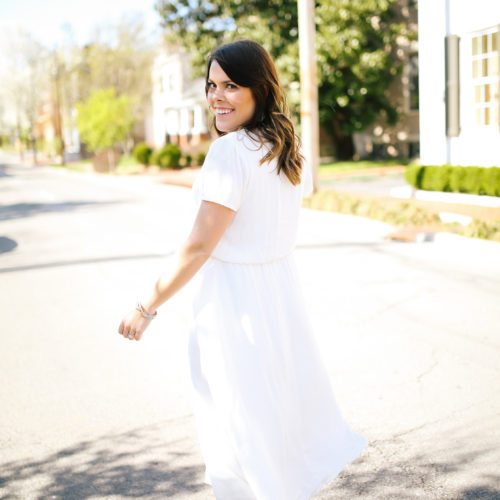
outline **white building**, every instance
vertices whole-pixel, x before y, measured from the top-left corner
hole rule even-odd
[[[448,163],[454,165],[500,166],[499,74],[500,60],[500,0],[418,0],[420,100],[420,138],[421,162],[425,165],[438,165]]]
[[[158,150],[167,143],[178,144],[183,151],[195,152],[206,149],[206,143],[209,139],[209,124],[208,108],[205,97],[204,78],[191,79],[189,56],[178,49],[170,50],[163,48],[155,60],[153,70],[153,85],[151,119],[149,124],[146,128],[146,141]]]

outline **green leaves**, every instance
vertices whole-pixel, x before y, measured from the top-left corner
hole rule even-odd
[[[316,0],[315,17],[317,26],[316,41],[318,69],[320,121],[325,131],[330,132],[337,143],[344,137],[367,128],[383,113],[389,123],[394,124],[398,117],[397,107],[385,96],[387,89],[402,69],[404,53],[398,48],[416,36],[408,30],[402,10],[395,0]],[[206,58],[211,50],[219,44],[245,37],[258,41],[269,51],[276,64],[281,79],[288,92],[290,109],[297,113],[299,106],[299,95],[294,85],[299,79],[297,0],[213,0],[206,2],[199,0],[184,0],[175,4],[167,0],[158,0],[156,5],[169,39],[184,46],[191,55],[191,60],[196,76],[204,73]]]
[[[94,91],[86,102],[77,104],[77,122],[79,131],[82,141],[86,143],[90,151],[101,151],[114,145],[125,138],[131,129],[133,124],[133,117],[131,103],[130,99],[126,95],[116,96],[115,88],[108,88]]]

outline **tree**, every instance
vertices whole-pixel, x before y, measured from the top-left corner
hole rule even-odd
[[[125,94],[129,97],[135,118],[138,122],[144,118],[146,108],[150,101],[152,85],[151,78],[151,71],[154,51],[151,42],[148,38],[142,20],[134,17],[123,17],[118,24],[103,25],[96,27],[89,43],[79,50],[79,63],[74,66],[74,73],[78,83],[78,90],[79,100],[86,100],[92,92],[98,89],[113,87],[119,95]]]
[[[335,144],[338,158],[350,158],[354,152],[352,134],[368,127],[383,113],[390,124],[397,122],[398,114],[396,108],[386,97],[386,91],[390,84],[401,71],[403,62],[398,46],[415,37],[407,28],[396,0],[316,0],[316,9],[319,100],[320,122],[324,130],[330,134]],[[297,0],[251,0],[244,2],[240,0],[214,0],[209,3],[199,0],[184,0],[174,3],[167,0],[158,0],[156,8],[162,18],[162,24],[166,30],[167,39],[181,44],[191,52],[194,72],[202,74],[207,55],[215,45],[243,37],[249,37],[262,43],[274,58],[284,84],[289,90],[290,107],[297,113],[299,98],[295,90],[299,79],[297,36]]]
[[[130,99],[125,95],[117,96],[114,88],[108,88],[94,91],[86,102],[77,104],[77,122],[80,135],[90,151],[99,152],[108,150],[109,165],[113,166],[112,154],[110,148],[126,138],[133,125],[133,113]]]
[[[48,54],[44,46],[42,45],[28,33],[22,30],[4,34],[3,47],[7,56],[5,72],[9,76],[2,81],[2,93],[8,107],[12,108],[15,124],[15,134],[20,145],[20,153],[23,158],[23,144],[30,146],[33,152],[33,161],[37,163],[37,146],[36,125],[44,95],[50,93],[50,89],[48,74]]]
[[[404,53],[398,46],[413,38],[413,34],[408,31],[398,12],[395,0],[330,0],[321,2],[317,9],[317,17],[322,20],[317,27],[317,46],[319,77],[320,124],[332,134],[337,148],[337,156],[341,158],[350,158],[354,153],[352,135],[373,124],[379,115],[383,113],[388,124],[393,126],[398,120],[397,109],[387,96],[386,91],[396,76],[401,73],[404,62]]]

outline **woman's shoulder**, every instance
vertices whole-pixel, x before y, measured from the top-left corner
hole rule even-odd
[[[224,152],[227,153],[232,152],[238,155],[260,151],[263,145],[255,134],[249,132],[244,129],[240,129],[240,130],[229,132],[215,139],[210,146],[209,151],[215,154]]]

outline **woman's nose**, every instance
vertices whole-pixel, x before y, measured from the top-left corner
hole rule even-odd
[[[223,89],[221,88],[214,88],[213,91],[213,95],[214,99],[219,100],[223,100]]]

